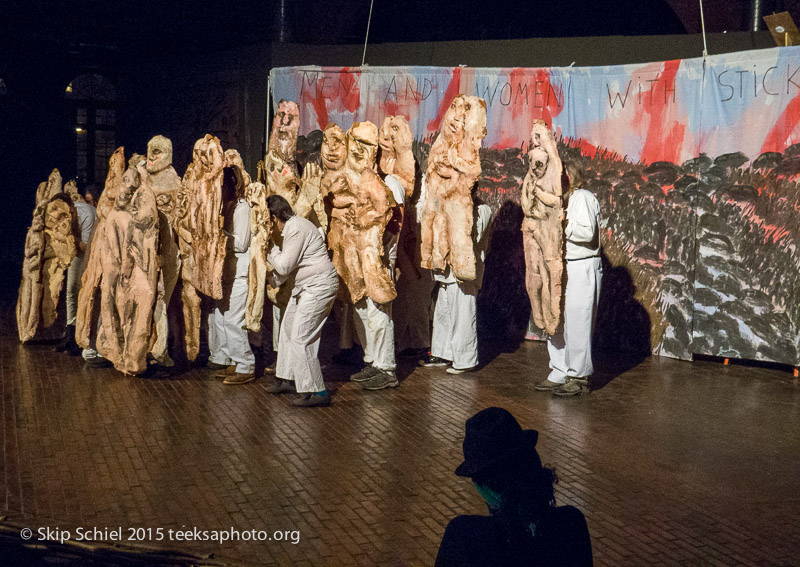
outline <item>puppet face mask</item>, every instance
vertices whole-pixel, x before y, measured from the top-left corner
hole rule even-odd
[[[549,158],[548,153],[543,149],[538,147],[533,149],[528,153],[529,163],[529,170],[535,178],[540,179],[543,177],[546,171]]]
[[[277,110],[270,138],[269,148],[280,152],[282,158],[288,161],[294,161],[294,154],[297,142],[299,127],[299,110],[297,104],[292,101],[281,100]]]
[[[445,138],[454,143],[461,140],[464,135],[465,107],[465,95],[458,95],[452,102],[446,113],[441,126],[441,131]]]
[[[207,140],[204,138],[200,138],[195,144],[193,150],[193,160],[196,165],[201,166],[205,166],[207,163],[206,157],[207,145]]]
[[[359,173],[368,168],[372,168],[375,163],[378,142],[377,127],[373,124],[369,122],[355,123],[348,132],[347,136],[348,150],[348,164],[350,168]]]
[[[464,130],[466,135],[470,138],[476,139],[485,137],[486,133],[486,105],[484,101],[478,97],[474,96],[464,97]]]
[[[394,156],[399,153],[410,150],[412,143],[412,136],[410,128],[406,119],[402,116],[387,116],[381,126],[379,142],[382,154],[388,157]]]
[[[147,149],[147,154],[146,169],[148,173],[153,174],[160,172],[172,165],[172,144],[170,140],[162,136],[158,135],[153,138],[148,142]]]
[[[323,132],[323,138],[321,150],[321,158],[323,166],[330,170],[338,170],[344,165],[347,155],[347,142],[345,133],[337,124],[329,124]]]

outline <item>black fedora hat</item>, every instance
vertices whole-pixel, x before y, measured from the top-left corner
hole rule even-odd
[[[456,470],[454,474],[465,477],[472,477],[514,455],[518,452],[526,449],[534,453],[539,460],[535,448],[538,437],[538,430],[523,430],[511,413],[502,408],[490,407],[477,413],[466,422],[466,433],[463,445],[464,461]]]

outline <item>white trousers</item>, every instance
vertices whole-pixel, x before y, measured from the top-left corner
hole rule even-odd
[[[320,392],[326,389],[322,375],[318,355],[322,328],[328,317],[335,299],[338,286],[338,277],[305,288],[298,295],[291,298],[282,318],[280,329],[280,347],[277,358],[276,373],[277,378],[294,381],[298,393]]]
[[[84,253],[80,253],[74,257],[67,270],[66,297],[65,296],[66,306],[66,324],[74,326],[76,324],[77,302],[82,280],[82,276],[86,266],[84,259]]]
[[[548,378],[551,382],[565,383],[567,378],[588,378],[593,372],[591,348],[592,332],[596,315],[602,277],[601,261],[599,256],[582,260],[566,261],[567,280],[565,294],[563,327],[554,335],[547,338],[551,372]]]
[[[368,297],[364,297],[355,304],[356,316],[354,320],[356,332],[364,351],[364,362],[372,365],[381,370],[394,371],[396,367],[394,348],[394,323],[392,319],[392,303],[378,304]]]
[[[249,343],[248,333],[245,327],[245,312],[248,288],[246,276],[233,278],[228,301],[220,300],[208,318],[210,359],[213,363],[227,365],[236,364],[236,372],[248,374],[254,372],[255,366],[255,358]]]
[[[440,283],[434,313],[431,355],[453,362],[453,367],[459,369],[469,369],[478,365],[477,317],[477,302],[475,293],[469,293],[457,283]]]

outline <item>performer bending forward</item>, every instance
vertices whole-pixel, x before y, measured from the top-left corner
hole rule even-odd
[[[296,391],[301,395],[292,401],[292,405],[305,407],[330,405],[330,397],[325,386],[318,357],[320,339],[323,326],[330,312],[338,287],[338,275],[328,256],[327,249],[318,229],[311,221],[295,215],[289,203],[282,196],[272,195],[266,200],[274,228],[282,231],[283,243],[281,248],[274,247],[267,258],[270,277],[275,279],[274,285],[293,274],[294,282],[291,297],[281,324],[275,383],[267,388],[268,392],[275,394]]]

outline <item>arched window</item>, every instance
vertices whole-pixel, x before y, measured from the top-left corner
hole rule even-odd
[[[113,84],[104,77],[97,74],[86,74],[76,77],[66,88],[65,97],[73,102],[75,120],[76,146],[76,172],[78,180],[84,185],[92,183],[102,185],[107,173],[108,160],[115,149],[116,97],[116,90]]]

